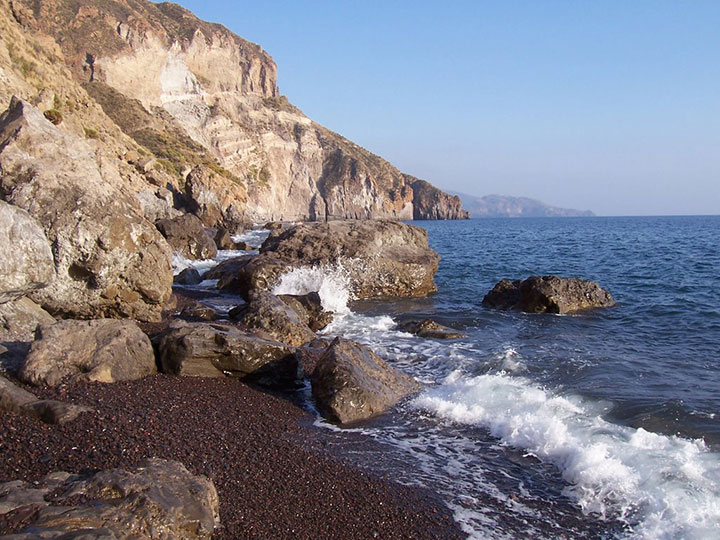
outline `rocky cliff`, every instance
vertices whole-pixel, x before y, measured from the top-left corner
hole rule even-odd
[[[99,146],[110,147],[129,164],[127,175],[145,210],[154,219],[170,212],[169,207],[196,212],[208,226],[230,225],[242,220],[321,220],[339,218],[455,219],[463,216],[458,199],[401,172],[386,161],[312,121],[278,92],[274,60],[257,45],[247,42],[220,25],[204,22],[174,3],[155,4],[144,0],[13,0],[3,7],[4,25],[14,33],[23,33],[23,47],[5,38],[6,62],[0,62],[15,74],[16,83],[0,76],[0,98],[6,102],[13,93],[53,111],[76,113],[65,109],[82,106],[93,110],[92,128],[83,110],[67,124],[100,140]]]

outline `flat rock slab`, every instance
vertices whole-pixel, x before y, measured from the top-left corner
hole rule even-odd
[[[149,458],[132,470],[112,469],[86,475],[78,475],[62,472],[52,473],[36,484],[19,481],[0,484],[0,517],[17,524],[12,540],[28,540],[42,538],[61,538],[65,540],[209,540],[219,522],[219,500],[213,483],[205,477],[192,475],[181,463]]]
[[[0,375],[0,410],[32,417],[49,424],[62,424],[72,421],[84,412],[91,412],[91,408],[62,402],[55,400],[40,400],[33,394],[14,384]]]
[[[88,321],[66,320],[39,328],[37,338],[33,343],[19,374],[21,380],[30,384],[55,386],[66,380],[82,380],[108,383],[138,379],[157,372],[154,354],[150,340],[134,322],[114,319],[100,319]]]
[[[565,278],[552,275],[548,276],[532,276],[524,280],[511,281],[507,280],[500,281],[483,299],[483,305],[503,310],[518,310],[530,313],[549,313],[560,314],[569,313],[596,308],[614,306],[615,302],[609,292],[594,282],[578,278]]]
[[[390,366],[368,348],[352,341],[336,338],[317,361],[312,377],[312,393],[319,408],[326,417],[342,424],[363,420],[386,411],[406,396],[420,389],[420,384],[408,375]]]
[[[185,323],[170,329],[160,338],[158,346],[162,371],[171,374],[185,376],[216,377],[227,375],[250,380],[269,386],[285,387],[294,384],[298,377],[298,364],[294,348],[275,341],[266,340],[227,324],[199,323]]]

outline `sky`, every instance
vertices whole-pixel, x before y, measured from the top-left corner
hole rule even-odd
[[[396,0],[254,1],[178,0],[202,19],[221,23],[244,38],[260,44],[277,62],[280,92],[313,119],[383,157],[407,173],[430,181],[439,187],[480,196],[490,194],[533,197],[556,206],[593,211],[600,215],[659,215],[720,214],[720,0],[493,1],[400,1]]]

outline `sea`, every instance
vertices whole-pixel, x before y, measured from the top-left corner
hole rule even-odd
[[[284,275],[274,292],[293,294],[319,291],[325,307],[335,312],[335,321],[321,333],[328,337],[339,335],[366,344],[389,363],[422,381],[424,389],[388,413],[362,424],[341,428],[325,421],[313,407],[309,386],[298,390],[303,404],[314,416],[316,425],[329,433],[335,453],[404,484],[430,489],[449,507],[461,528],[471,539],[720,539],[720,216],[687,217],[627,217],[484,219],[412,222],[427,230],[431,247],[442,256],[435,280],[439,291],[424,298],[353,300],[343,267],[299,269]],[[498,280],[550,274],[594,280],[612,293],[617,306],[570,315],[534,314],[498,311],[482,306],[482,299]],[[426,339],[400,331],[397,323],[409,319],[429,318],[467,335],[455,340]],[[238,300],[212,291],[215,282],[203,282],[209,303],[226,310]],[[258,244],[264,232],[252,231],[237,238]],[[216,263],[204,261],[191,263],[203,269]],[[220,252],[220,258],[232,257],[234,252]],[[176,260],[178,270],[190,263]]]

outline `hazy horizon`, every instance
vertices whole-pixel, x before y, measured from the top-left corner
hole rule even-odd
[[[441,6],[431,2],[235,2],[180,0],[180,4],[207,20],[219,22],[246,39],[260,44],[277,62],[280,91],[311,118],[386,159],[405,172],[426,179],[441,188],[479,196],[496,194],[536,199],[553,206],[592,211],[599,215],[682,215],[720,214],[720,66],[717,61],[720,51],[720,3],[699,1],[688,4],[659,1],[580,3],[566,1],[456,2]]]

